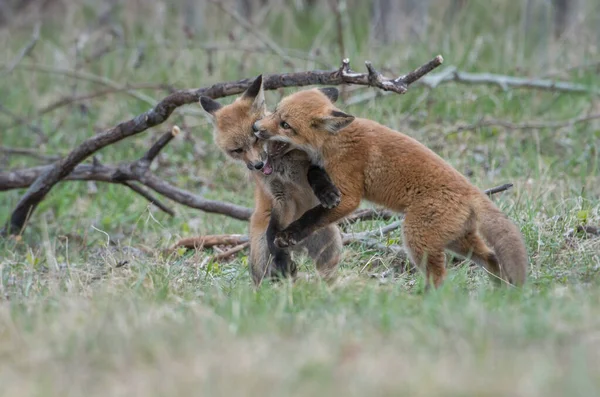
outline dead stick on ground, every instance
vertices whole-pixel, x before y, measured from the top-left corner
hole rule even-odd
[[[144,131],[165,121],[178,107],[198,102],[201,95],[218,98],[241,93],[248,87],[252,80],[245,79],[239,81],[216,84],[210,87],[194,90],[185,90],[176,92],[166,97],[150,110],[88,139],[38,177],[17,204],[8,221],[0,234],[5,235],[22,233],[30,215],[53,187],[75,169],[78,164],[97,151],[107,146]],[[264,78],[264,88],[270,90],[284,87],[314,85],[332,85],[351,84],[366,85],[401,94],[406,92],[407,86],[441,64],[443,60],[441,56],[437,56],[425,65],[407,75],[394,79],[385,78],[369,65],[369,74],[350,71],[349,62],[346,58],[339,69],[331,71],[316,71],[271,75]]]

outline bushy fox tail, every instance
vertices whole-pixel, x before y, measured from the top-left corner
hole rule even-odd
[[[526,282],[528,267],[528,256],[522,235],[516,225],[486,197],[480,204],[478,218],[479,222],[478,229],[489,247],[493,249],[500,265],[501,277],[506,281],[515,286],[521,286]]]

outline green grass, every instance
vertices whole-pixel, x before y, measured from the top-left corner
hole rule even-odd
[[[424,295],[420,275],[400,272],[397,258],[357,245],[345,247],[338,283],[329,286],[313,280],[251,288],[245,252],[224,264],[207,260],[212,252],[163,253],[178,238],[201,234],[246,233],[247,223],[174,205],[176,217],[169,217],[121,185],[97,184],[95,191],[84,182],[64,182],[55,187],[34,214],[21,240],[0,240],[0,395],[42,395],[296,395],[507,395],[530,396],[597,395],[600,389],[600,238],[566,235],[579,224],[600,225],[600,125],[597,121],[559,129],[515,130],[493,127],[458,132],[451,126],[475,123],[484,116],[514,122],[564,120],[598,109],[596,97],[524,90],[501,91],[498,87],[448,84],[429,91],[415,85],[404,97],[388,96],[353,106],[339,105],[349,113],[373,119],[410,134],[431,147],[483,189],[511,181],[515,188],[494,197],[495,202],[518,224],[526,240],[531,266],[528,284],[521,290],[494,290],[481,270],[464,263],[452,268],[443,289]],[[100,85],[55,74],[26,70],[22,65],[42,65],[70,70],[107,44],[112,51],[77,68],[120,84],[167,83],[179,88],[207,86],[214,82],[271,73],[324,67],[301,59],[288,66],[276,55],[227,49],[208,55],[202,44],[257,46],[256,39],[208,9],[205,28],[195,39],[186,38],[181,29],[181,11],[141,6],[136,11],[127,4],[118,7],[111,23],[120,35],[116,38],[94,24],[98,11],[91,6],[72,6],[44,22],[40,41],[20,66],[0,80],[1,105],[42,129],[48,138],[42,141],[26,126],[8,128],[15,121],[0,111],[0,146],[33,147],[50,154],[64,154],[87,137],[147,110],[150,104],[124,93],[112,94],[37,116],[36,111],[64,96],[81,95],[103,89]],[[368,42],[365,6],[352,7],[346,45],[354,70],[360,70],[364,59],[403,74],[441,52],[446,63],[466,71],[535,76],[597,59],[594,45],[584,33],[577,44],[556,42],[542,62],[526,44],[518,45],[519,19],[514,8],[496,0],[467,7],[453,27],[433,26],[426,41],[376,47]],[[175,185],[209,197],[252,207],[252,185],[243,166],[227,160],[213,145],[210,128],[198,105],[191,105],[163,125],[101,151],[97,157],[106,164],[138,159],[158,136],[176,123],[184,131],[160,155],[153,171]],[[275,7],[261,26],[281,47],[314,53],[324,64],[339,65],[333,17],[324,12],[312,14]],[[33,24],[18,19],[11,29],[0,30],[1,64],[9,64],[29,40]],[[561,77],[599,89],[600,80],[594,70],[576,70]],[[23,191],[0,193],[0,221],[5,222]],[[1,170],[39,164],[38,159],[0,154]],[[378,227],[380,220],[353,225],[350,230],[361,231]],[[271,106],[293,88],[267,94]],[[167,94],[162,90],[136,90],[156,100]],[[74,44],[86,31],[89,35],[76,59]],[[312,262],[300,256],[302,271],[314,273]],[[144,61],[134,68],[139,45],[144,46]],[[399,230],[387,237],[389,242],[402,242]]]

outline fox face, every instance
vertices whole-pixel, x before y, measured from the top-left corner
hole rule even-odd
[[[354,116],[341,112],[332,104],[338,99],[338,90],[334,88],[320,88],[300,91],[286,97],[278,104],[276,109],[272,114],[268,114],[254,123],[253,127],[256,137],[267,140],[282,142],[307,152],[314,159],[318,157],[317,151],[330,134],[336,134],[354,120]]]
[[[285,153],[289,145],[275,142],[266,142],[255,136],[253,128],[255,122],[268,114],[265,104],[264,93],[262,82],[262,75],[259,75],[245,92],[231,104],[224,106],[208,97],[201,97],[200,102],[204,110],[210,115],[214,125],[214,135],[216,144],[225,154],[234,159],[245,163],[248,169],[261,172],[266,175],[270,175],[273,171],[273,167],[268,157],[279,156]]]

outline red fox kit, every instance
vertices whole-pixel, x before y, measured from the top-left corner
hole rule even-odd
[[[282,143],[261,141],[254,136],[253,123],[266,115],[262,76],[258,76],[244,94],[229,105],[224,106],[208,97],[201,97],[201,105],[212,117],[215,128],[215,140],[218,147],[230,157],[244,162],[252,173],[255,183],[255,210],[250,221],[250,270],[253,281],[258,286],[264,278],[295,276],[297,268],[291,259],[289,249],[283,249],[273,244],[275,234],[298,218],[306,211],[315,206],[333,207],[339,203],[339,192],[323,168],[311,165],[307,154]],[[341,235],[336,225],[329,225],[309,237],[299,248],[306,248],[309,254],[314,260],[321,276],[329,280],[335,275],[340,258],[342,247]]]
[[[441,285],[446,275],[444,250],[448,249],[464,257],[469,257],[486,269],[495,281],[503,280],[514,285],[521,285],[525,283],[528,263],[525,245],[518,229],[492,202],[485,194],[475,187],[461,174],[435,153],[414,139],[370,120],[354,117],[339,110],[333,104],[337,98],[337,90],[333,88],[302,90],[283,99],[272,114],[256,122],[257,137],[290,144],[308,153],[314,163],[322,164],[341,193],[341,203],[335,208],[314,207],[276,236],[275,245],[283,247],[296,244],[314,232],[341,219],[356,209],[363,198],[405,214],[403,233],[405,247],[413,263],[425,270],[427,287],[432,283],[436,288]]]

